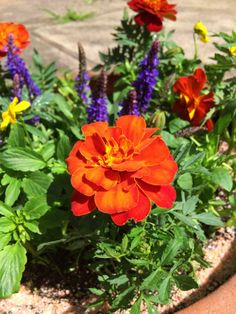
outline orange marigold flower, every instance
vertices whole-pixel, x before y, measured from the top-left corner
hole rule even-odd
[[[205,72],[200,68],[198,68],[193,75],[188,76],[179,78],[176,82],[173,87],[174,92],[179,93],[179,98],[174,105],[173,110],[176,113],[183,119],[188,121],[194,126],[199,126],[206,115],[214,105],[214,93],[210,92],[207,94],[201,95],[201,92],[204,87],[206,83],[207,78]],[[207,120],[205,125],[210,132],[213,128],[213,122],[210,118],[209,120]]]
[[[0,23],[0,57],[2,57],[6,56],[7,52],[7,48],[8,38],[11,33],[14,39],[14,45],[19,49],[18,53],[20,53],[22,49],[26,48],[29,44],[29,34],[27,30],[24,25],[10,22],[5,22],[7,23]]]
[[[176,197],[175,189],[170,185],[174,178],[177,171],[177,165],[170,153],[166,145],[160,136],[152,136],[157,129],[155,128],[146,128],[145,120],[141,117],[131,115],[127,115],[119,118],[116,122],[116,126],[112,127],[108,126],[107,122],[97,122],[86,125],[82,127],[82,131],[85,136],[85,140],[76,142],[67,160],[68,168],[71,175],[71,182],[75,191],[72,198],[72,212],[77,216],[88,214],[92,212],[96,208],[100,211],[111,215],[112,220],[118,225],[122,225],[126,223],[128,219],[132,219],[136,222],[143,220],[149,213],[151,208],[151,200],[158,206],[165,208],[171,208]]]
[[[148,31],[151,32],[159,32],[163,27],[162,23],[163,19],[163,18],[167,18],[171,20],[176,20],[176,15],[175,4],[169,4],[167,0],[130,0],[132,1],[128,2],[129,7],[138,13],[135,17],[135,22],[139,25],[144,26],[142,25],[146,25]]]

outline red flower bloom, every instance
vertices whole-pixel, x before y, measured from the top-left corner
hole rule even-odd
[[[146,124],[143,118],[131,115],[127,115],[119,118],[114,127],[108,127],[107,122],[97,122],[86,125],[82,127],[82,131],[85,136],[85,141],[78,141],[74,146],[67,160],[68,168],[72,176],[71,183],[75,190],[72,199],[72,212],[77,216],[88,214],[92,212],[96,208],[100,211],[111,215],[112,220],[118,225],[122,225],[126,223],[128,219],[132,219],[137,222],[142,220],[149,214],[152,200],[157,206],[165,208],[171,208],[176,197],[175,189],[170,185],[177,171],[177,166],[166,145],[163,141],[160,136],[151,136],[157,129],[146,128]]]
[[[24,25],[8,22],[6,23],[0,23],[0,57],[2,57],[6,56],[7,52],[7,47],[8,37],[11,33],[12,34],[14,39],[14,45],[19,49],[18,53],[20,53],[22,49],[26,48],[29,44],[29,34],[27,30]]]
[[[206,115],[214,105],[214,94],[215,93],[211,92],[205,95],[201,95],[201,92],[205,85],[207,80],[205,72],[199,67],[194,73],[194,75],[179,78],[176,82],[173,87],[174,92],[178,93],[180,96],[174,105],[173,110],[176,113],[183,119],[188,121],[194,126],[199,126]],[[208,119],[205,125],[210,132],[213,128],[213,123],[211,119]]]
[[[132,1],[128,2],[129,7],[138,13],[135,17],[135,22],[139,25],[144,26],[142,25],[146,25],[148,31],[151,32],[159,32],[163,27],[162,22],[164,17],[172,20],[176,20],[176,13],[175,6],[177,5],[172,4],[168,4],[168,0],[130,0]]]

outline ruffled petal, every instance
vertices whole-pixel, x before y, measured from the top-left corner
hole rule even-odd
[[[124,115],[126,116],[121,116],[116,122],[117,127],[121,128],[123,132],[123,133],[126,137],[128,139],[136,146],[141,140],[144,135],[146,127],[146,123],[144,119],[141,117],[136,116],[132,115]]]
[[[80,148],[83,143],[82,141],[78,141],[73,147],[68,158],[66,160],[68,167],[69,172],[72,174],[76,171],[79,167],[87,165],[86,164],[86,160],[80,153]]]
[[[158,32],[162,30],[163,26],[162,22],[162,18],[158,15],[159,16],[150,13],[144,11],[135,16],[135,23],[141,26],[146,25],[148,31],[151,32]]]
[[[102,137],[104,134],[104,133],[108,128],[108,123],[106,122],[95,122],[93,123],[87,124],[83,126],[82,127],[82,133],[86,136],[84,137],[91,136],[94,134],[98,134]]]
[[[147,183],[154,185],[165,185],[170,184],[173,180],[175,176],[178,169],[176,162],[172,159],[162,161],[159,165],[153,166],[148,167],[149,173],[141,178],[141,180]]]
[[[139,179],[136,179],[139,186],[148,198],[149,198],[158,206],[162,208],[172,208],[174,202],[176,198],[176,192],[173,186],[167,185],[154,186],[144,182]]]
[[[95,197],[95,203],[98,209],[102,212],[112,214],[127,211],[133,208],[137,205],[138,201],[138,189],[136,185],[134,184],[131,185],[126,182],[122,182],[118,184],[115,187],[110,190],[106,191],[100,191],[96,192]]]
[[[86,171],[85,174],[86,179],[100,187],[105,188],[103,189],[108,190],[112,188],[118,183],[120,178],[119,173],[112,171],[112,170],[101,167],[94,167],[96,168],[91,168]]]
[[[94,195],[96,190],[98,190],[98,186],[95,184],[91,182],[86,179],[85,174],[87,170],[86,168],[78,168],[72,175],[71,179],[71,183],[75,190],[81,193],[87,195],[85,196],[90,196]]]
[[[136,222],[142,221],[149,213],[151,208],[151,204],[150,201],[146,195],[140,190],[139,191],[139,198],[138,202],[136,206],[130,210],[126,212],[120,213],[115,214],[111,215],[111,217],[114,223],[120,226],[125,224],[126,223],[128,219],[132,219]]]
[[[86,159],[91,161],[97,159],[97,157],[105,154],[105,145],[101,137],[97,134],[94,134],[91,136],[86,137],[86,140],[82,143],[80,148],[80,152]]]
[[[76,191],[75,190],[72,196],[71,209],[73,213],[75,216],[79,216],[89,214],[94,210],[96,209],[96,206],[94,202],[94,199],[95,198],[86,196]]]

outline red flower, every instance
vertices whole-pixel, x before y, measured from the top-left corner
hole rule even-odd
[[[188,121],[194,126],[199,126],[206,115],[214,105],[214,93],[212,92],[201,96],[201,92],[205,85],[207,80],[205,72],[199,67],[194,73],[194,75],[179,78],[176,82],[173,87],[174,92],[178,93],[180,96],[174,105],[173,110],[176,113],[183,119]],[[210,132],[213,128],[213,123],[211,119],[207,120],[205,125]]]
[[[135,17],[135,22],[139,25],[144,26],[142,25],[146,25],[148,31],[151,32],[159,32],[163,27],[162,22],[164,17],[172,20],[176,20],[176,13],[175,6],[177,5],[171,4],[173,5],[169,4],[167,0],[130,0],[132,1],[128,2],[129,7],[138,13]]]
[[[20,53],[20,51],[28,46],[30,42],[29,41],[29,34],[27,30],[24,25],[8,22],[6,23],[0,23],[0,58],[6,56],[7,52],[7,47],[8,37],[11,33],[12,34],[14,39],[14,45],[19,49],[18,53]]]
[[[75,190],[72,199],[72,212],[77,216],[88,214],[92,212],[96,208],[100,211],[111,215],[112,220],[118,225],[122,225],[126,223],[128,219],[132,219],[137,222],[142,220],[149,214],[152,200],[157,206],[165,208],[171,208],[176,197],[175,189],[170,185],[177,171],[177,166],[166,145],[159,135],[151,137],[157,129],[146,128],[146,124],[143,118],[131,115],[127,115],[119,118],[114,127],[108,127],[107,122],[97,122],[83,126],[82,131],[85,136],[85,140],[76,142],[67,160],[68,168],[72,176],[71,183]]]

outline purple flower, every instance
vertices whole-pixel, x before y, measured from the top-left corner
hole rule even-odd
[[[91,91],[89,84],[89,76],[86,70],[86,59],[85,52],[82,45],[79,42],[78,45],[78,50],[79,68],[79,72],[75,80],[75,88],[79,96],[85,105],[88,105],[89,102],[88,95]]]
[[[25,123],[32,125],[37,125],[40,121],[40,117],[36,115],[31,118],[32,119],[25,120]]]
[[[133,115],[140,116],[140,113],[138,107],[137,98],[137,94],[136,90],[133,90],[129,91],[127,99],[123,101],[122,105],[121,103],[122,108],[120,112],[119,113],[120,116],[125,115]]]
[[[89,76],[87,72],[83,72],[80,76],[80,74],[76,77],[75,82],[75,88],[78,94],[78,95],[82,100],[84,104],[88,105],[89,100],[88,98],[88,94],[89,94],[91,90],[90,91],[89,80]]]
[[[12,35],[10,34],[8,38],[7,57],[7,59],[6,66],[9,71],[11,77],[13,81],[13,95],[17,97],[20,101],[21,99],[22,89],[24,85],[28,88],[29,96],[34,97],[41,95],[41,92],[39,88],[35,83],[32,78],[28,70],[24,61],[20,56],[16,54],[17,50],[17,49],[14,44],[14,39]]]
[[[139,69],[139,73],[137,79],[133,82],[132,86],[135,87],[137,94],[138,111],[141,114],[146,112],[149,106],[153,91],[157,81],[158,73],[157,66],[159,62],[157,55],[159,48],[159,42],[155,41],[146,57],[140,62]]]
[[[104,121],[108,121],[107,104],[108,102],[106,94],[107,82],[107,76],[104,70],[102,70],[96,89],[92,94],[92,101],[90,105],[86,110],[88,115],[87,119],[89,123],[97,121],[104,122]]]

